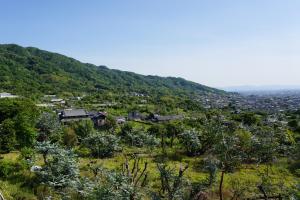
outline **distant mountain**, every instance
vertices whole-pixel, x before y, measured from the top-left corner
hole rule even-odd
[[[148,94],[155,94],[159,95],[163,94],[180,95],[201,95],[210,93],[219,94],[224,94],[224,91],[208,87],[194,82],[188,81],[182,78],[169,77],[149,76],[140,75],[135,73],[111,69],[104,66],[98,66],[86,63],[82,63],[72,58],[63,55],[42,50],[32,47],[25,48],[14,44],[5,44],[0,46],[0,92],[5,91],[26,96],[30,96],[34,94],[47,94],[68,92],[73,94],[82,93],[90,93],[102,91],[127,92],[136,92]]]

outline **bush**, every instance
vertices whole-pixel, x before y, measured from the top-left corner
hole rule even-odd
[[[34,149],[27,147],[25,147],[20,150],[20,154],[18,158],[18,159],[20,162],[21,163],[28,168],[31,166],[32,166],[36,159],[36,157]]]
[[[16,132],[14,126],[15,128],[15,123],[14,121],[10,119],[5,119],[0,125],[0,151],[6,153],[7,153],[14,149],[16,145],[17,141],[16,140]]]
[[[93,156],[102,158],[103,157],[112,157],[115,152],[120,150],[119,143],[119,138],[112,134],[107,133],[103,132],[101,132],[99,133],[86,138],[83,142],[84,145],[92,151]]]
[[[159,144],[159,140],[154,136],[144,132],[140,131],[133,131],[131,132],[127,132],[127,133],[124,137],[125,142],[129,145],[139,147],[147,146],[152,147],[156,146]]]
[[[180,137],[180,141],[181,143],[184,147],[188,155],[191,156],[197,155],[201,150],[202,145],[201,144],[199,138],[199,133],[194,130],[189,130],[191,131],[186,131],[181,134]]]
[[[89,157],[91,153],[91,150],[88,148],[84,147],[80,147],[75,149],[75,153],[81,157]]]
[[[76,123],[75,122],[74,130],[76,134],[77,134],[79,139],[81,140],[93,134],[95,131],[93,122],[90,120],[82,120],[84,121],[80,121]]]
[[[46,163],[40,171],[37,171],[37,174],[40,180],[40,182],[56,189],[61,189],[70,187],[71,188],[75,186],[79,178],[79,170],[77,161],[77,155],[73,153],[74,152],[70,150],[66,150],[59,147],[52,149],[52,146],[48,145],[48,148],[46,145],[46,151],[50,152]]]
[[[68,147],[73,147],[77,145],[78,141],[77,136],[72,128],[65,128],[64,130],[64,134],[63,138],[64,144]]]
[[[11,161],[5,160],[1,160],[0,163],[0,177],[7,178],[15,172],[17,168],[16,165],[17,164]]]
[[[31,194],[26,193],[22,191],[15,191],[17,192],[12,195],[14,200],[35,200],[36,198]]]
[[[3,196],[4,196],[5,200],[37,200],[37,198],[32,194],[28,192],[30,191],[24,190],[22,187],[21,189],[19,184],[12,184],[6,181],[0,181],[0,189]]]
[[[44,141],[49,140],[53,142],[55,142],[60,141],[62,129],[60,121],[59,122],[58,118],[55,113],[51,112],[45,112],[40,115],[36,125],[36,127],[39,131],[38,141]]]

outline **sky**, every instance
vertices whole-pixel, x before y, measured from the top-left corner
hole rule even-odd
[[[0,0],[0,44],[13,43],[25,46],[33,46],[38,48],[63,54],[81,61],[101,65],[105,65],[111,68],[134,72],[147,75],[155,75],[180,77],[213,87],[222,87],[242,85],[300,85],[300,0],[294,0],[83,0]]]

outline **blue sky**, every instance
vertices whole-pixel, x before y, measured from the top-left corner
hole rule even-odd
[[[166,76],[179,76],[200,83],[216,87],[239,85],[300,85],[300,0],[104,0],[0,0],[0,43],[15,43],[24,46],[31,46],[68,55],[81,61],[139,73]]]

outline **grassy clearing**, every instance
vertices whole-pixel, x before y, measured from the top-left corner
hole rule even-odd
[[[242,166],[241,169],[233,173],[226,174],[224,178],[224,189],[231,193],[238,189],[240,189],[246,186],[251,189],[254,193],[260,193],[257,190],[257,186],[261,184],[263,173],[264,175],[267,168],[267,165],[252,165],[248,164]],[[170,151],[168,155],[169,160],[166,163],[177,172],[181,165],[189,164],[189,168],[186,172],[185,177],[189,179],[191,183],[195,183],[205,181],[208,177],[208,173],[203,170],[200,163],[203,157],[188,157],[184,156],[177,160],[173,160],[169,158],[176,157],[172,156]],[[86,175],[91,176],[91,174],[85,166],[92,161],[97,163],[108,169],[113,170],[120,170],[122,165],[125,161],[124,154],[137,153],[136,149],[127,148],[122,154],[118,154],[111,158],[100,159],[80,158],[80,165],[82,170],[82,174]],[[283,166],[287,163],[283,162],[279,165],[269,167],[269,175],[272,179],[272,184],[276,185],[280,185],[282,189],[289,188],[297,184],[297,178],[292,174]],[[140,153],[144,162],[148,161],[148,168],[150,187],[156,190],[160,188],[160,183],[158,171],[157,166],[157,159],[156,157],[161,150],[155,149],[150,153],[145,149],[140,149],[139,153]],[[211,189],[213,191],[217,191],[220,178],[220,172],[217,175],[217,180],[215,184]]]
[[[92,161],[110,170],[120,170],[122,165],[125,161],[125,154],[129,158],[131,154],[138,153],[141,157],[142,162],[148,162],[148,173],[149,187],[155,190],[159,190],[160,186],[159,173],[158,174],[157,163],[160,158],[161,150],[158,148],[153,150],[142,148],[139,149],[135,148],[125,147],[122,153],[116,154],[114,157],[101,159],[89,158],[79,158],[79,164],[82,176],[92,177],[93,176],[87,165]],[[236,190],[241,190],[246,186],[249,190],[249,188],[255,193],[260,193],[257,190],[257,186],[261,183],[263,174],[265,174],[267,167],[266,165],[252,165],[248,164],[243,166],[240,170],[229,174],[225,174],[224,181],[224,189],[228,194],[232,194]],[[202,169],[201,164],[203,157],[191,157],[183,156],[180,151],[177,152],[167,151],[167,158],[166,163],[177,172],[181,165],[190,165],[184,176],[189,179],[191,183],[201,182],[208,178],[208,174]],[[272,184],[281,186],[282,190],[292,187],[297,184],[297,178],[294,176],[285,168],[286,164],[286,160],[281,160],[275,165],[268,168],[269,175],[272,179]],[[22,185],[22,183],[13,183],[3,180],[5,181],[0,181],[0,189],[7,200],[14,199],[16,194],[20,193],[25,194],[30,199],[35,200],[36,198],[32,195],[32,191],[27,191]],[[20,152],[12,152],[7,154],[1,154],[0,156],[4,159],[12,161],[17,161]],[[220,173],[218,173],[216,182],[211,189],[211,197],[213,198],[216,194],[220,177]],[[37,165],[43,165],[42,157],[38,155],[37,160]],[[131,167],[133,161],[130,161]]]

